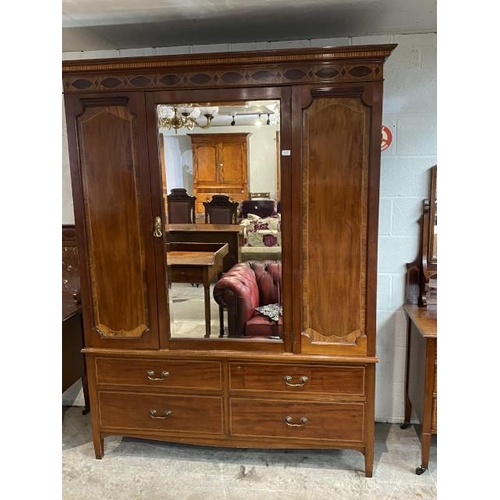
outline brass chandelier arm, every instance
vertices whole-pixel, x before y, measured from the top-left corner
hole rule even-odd
[[[158,123],[159,127],[170,129],[174,129],[176,133],[178,129],[185,128],[192,131],[196,127],[203,129],[207,129],[211,126],[213,118],[218,111],[218,107],[210,108],[213,109],[213,113],[203,113],[207,121],[206,124],[202,125],[197,121],[197,117],[200,115],[201,111],[200,107],[195,105],[182,105],[160,105],[158,108]]]

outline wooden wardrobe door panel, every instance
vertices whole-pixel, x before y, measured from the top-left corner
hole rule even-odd
[[[87,346],[116,346],[125,339],[128,347],[158,347],[156,293],[155,289],[152,220],[149,196],[149,176],[147,162],[141,159],[141,140],[138,125],[137,99],[102,98],[98,100],[81,99],[82,110],[74,118],[79,153],[78,162],[74,167],[80,169],[81,181],[79,202],[85,230],[85,256],[89,287],[88,300],[91,306],[87,311],[91,331],[86,330]]]
[[[203,145],[196,146],[194,151],[196,170],[195,180],[198,185],[206,184],[211,185],[218,184],[217,149],[215,145],[209,145],[205,144]]]
[[[342,97],[315,98],[303,113],[304,142],[303,147],[303,190],[302,197],[303,231],[302,240],[304,301],[303,310],[303,334],[312,342],[353,345],[365,334],[366,296],[367,224],[369,132],[370,118],[366,107],[359,98]]]
[[[247,175],[247,170],[246,149],[243,144],[221,144],[220,151],[220,160],[221,168],[220,172],[221,176],[221,183],[233,185],[237,184],[242,185],[246,183]]]

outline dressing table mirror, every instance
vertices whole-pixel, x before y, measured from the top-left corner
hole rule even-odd
[[[424,306],[437,304],[437,164],[430,169],[430,183],[429,198],[423,200],[423,211],[420,221],[421,229],[419,255],[415,261],[407,265],[406,303]]]

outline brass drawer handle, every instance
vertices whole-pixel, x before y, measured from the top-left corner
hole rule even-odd
[[[293,419],[291,416],[287,416],[284,418],[284,422],[285,422],[287,426],[294,427],[301,427],[305,425],[308,421],[307,417],[302,417],[299,419],[299,423],[293,423]]]
[[[288,376],[284,376],[284,381],[287,386],[293,387],[297,387],[304,386],[307,382],[309,377],[305,376],[301,376],[299,379],[299,383],[291,383],[292,377],[293,376],[286,375]]]
[[[156,416],[157,410],[153,409],[150,409],[149,414],[150,417],[154,419],[165,419],[172,414],[172,411],[168,410],[167,410],[163,412],[163,416]]]
[[[155,372],[152,370],[148,370],[147,373],[147,379],[155,381],[164,380],[171,374],[167,371],[162,371],[160,377],[155,377]]]

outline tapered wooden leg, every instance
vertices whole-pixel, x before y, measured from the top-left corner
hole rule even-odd
[[[82,384],[84,399],[85,407],[81,414],[85,415],[88,414],[90,410],[90,405],[89,401],[90,401],[88,385],[88,380],[86,370],[82,378]]]
[[[428,469],[431,441],[431,434],[422,432],[421,437],[421,466],[416,469],[416,474],[419,475],[426,471]]]
[[[373,476],[373,470],[374,452],[373,447],[367,447],[365,450],[365,477],[370,478]]]
[[[220,304],[219,307],[219,314],[220,328],[220,332],[219,337],[221,337],[221,339],[224,335],[224,310],[222,306]]]
[[[211,325],[210,302],[210,284],[205,284],[204,286],[204,290],[205,312],[205,321],[206,331],[205,336],[206,338],[210,337],[211,331]]]
[[[374,413],[375,393],[375,365],[374,364],[366,366],[366,380],[365,378],[367,399],[366,403],[365,426],[365,446],[364,450],[365,462],[365,477],[370,478],[373,474],[374,451],[375,439],[375,417]]]
[[[93,441],[96,459],[102,459],[102,458],[104,454],[104,439],[100,436],[99,432],[93,431]]]
[[[412,406],[411,402],[409,398],[409,387],[410,353],[411,325],[411,321],[409,318],[407,321],[407,340],[406,363],[405,388],[405,406],[404,421],[400,428],[405,429],[410,426]]]

